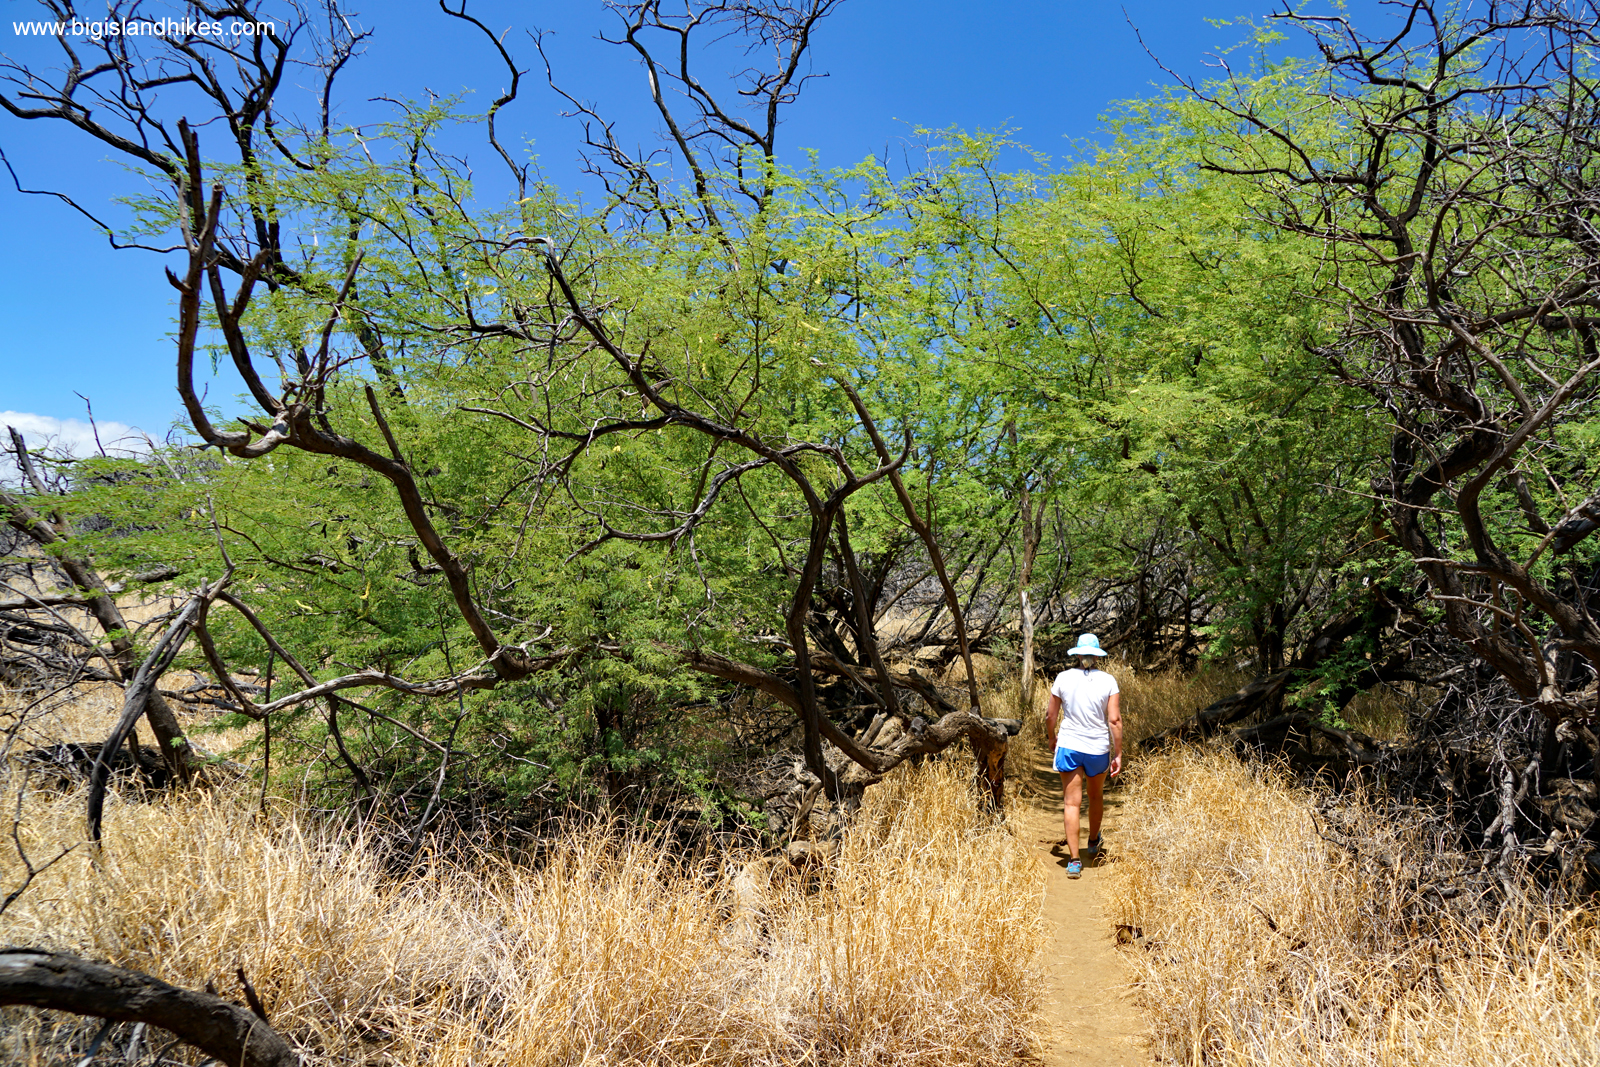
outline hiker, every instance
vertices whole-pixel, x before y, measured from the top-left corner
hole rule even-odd
[[[1122,733],[1119,686],[1113,676],[1098,668],[1098,659],[1106,655],[1095,634],[1082,634],[1067,656],[1076,658],[1076,665],[1061,672],[1052,685],[1048,711],[1048,729],[1056,737],[1054,767],[1061,775],[1064,798],[1064,840],[1069,852],[1068,877],[1079,878],[1084,868],[1079,846],[1082,793],[1087,782],[1090,806],[1090,839],[1084,851],[1091,859],[1100,852],[1103,811],[1103,789],[1107,774],[1114,777],[1122,768]]]

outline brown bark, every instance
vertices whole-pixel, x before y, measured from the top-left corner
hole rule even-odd
[[[286,1041],[256,1014],[214,995],[182,989],[145,974],[84,960],[67,954],[24,948],[0,948],[0,1005],[20,1005],[92,1016],[114,1021],[143,1023],[164,1029],[229,1067],[299,1067],[300,1059]]]
[[[1029,471],[1018,470],[1016,509],[1022,525],[1022,556],[1016,577],[1016,594],[1022,641],[1022,683],[1018,692],[1018,717],[1025,721],[1034,714],[1034,562],[1038,557],[1038,542],[1042,539],[1045,522],[1045,509],[1041,506],[1034,510],[1034,492],[1029,485]],[[1011,441],[1011,453],[1019,454],[1016,421],[1007,421],[1005,429],[1006,438]]]
[[[148,712],[150,698],[160,698],[155,686],[181,648],[204,605],[214,598],[231,578],[231,570],[207,589],[190,598],[146,657],[126,680],[122,713],[102,748],[92,771],[87,805],[90,840],[99,843],[103,803],[110,772],[108,760],[131,734],[141,711]]]
[[[1019,717],[1025,720],[1033,715],[1035,678],[1035,618],[1032,599],[1033,572],[1042,535],[1043,506],[1035,513],[1030,489],[1025,478],[1021,484],[1019,504],[1021,515],[1021,560],[1018,582],[1022,649]]]
[[[962,738],[981,737],[984,751],[998,750],[1003,754],[1007,739],[1018,732],[1021,724],[1017,720],[989,719],[977,713],[955,709],[946,702],[928,680],[913,672],[903,675],[890,674],[892,682],[930,696],[930,705],[942,716],[931,724],[915,718],[911,729],[886,748],[869,749],[844,733],[825,716],[821,716],[823,737],[860,766],[874,775],[881,775],[909,758],[937,753]],[[693,669],[758,689],[798,711],[802,705],[796,687],[771,672],[703,650],[679,650],[680,659]],[[825,653],[812,653],[811,661],[819,669],[842,674],[844,665]],[[875,682],[875,671],[861,671]]]
[[[848,577],[857,617],[858,652],[863,651],[880,680],[874,691],[886,713],[898,716],[899,709],[893,685],[888,679],[888,669],[876,637],[872,609],[853,549],[849,539],[847,516],[841,508],[836,521],[840,552]]]
[[[918,512],[900,476],[897,463],[889,472],[889,478],[908,522],[924,543],[950,611],[967,680],[972,716],[981,719],[981,705],[961,602],[945,567],[943,555],[929,523]],[[996,809],[1003,809],[1005,736],[997,740],[982,731],[973,730],[971,739],[977,774],[989,791],[990,800]],[[887,465],[891,460],[888,448],[860,396],[847,381],[837,378],[838,383],[850,399],[882,462]]]

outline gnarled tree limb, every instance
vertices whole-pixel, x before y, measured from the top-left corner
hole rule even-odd
[[[218,996],[183,989],[147,975],[61,953],[17,947],[0,948],[0,1005],[21,1005],[160,1027],[229,1067],[299,1067],[300,1059],[288,1043],[257,1015]]]

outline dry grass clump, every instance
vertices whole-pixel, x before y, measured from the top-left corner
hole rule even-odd
[[[238,993],[234,969],[242,966],[279,1029],[303,1046],[309,1064],[499,1064],[1002,1063],[1036,1050],[1037,932],[1042,875],[1030,852],[1003,827],[977,816],[964,759],[903,770],[872,790],[835,860],[803,877],[755,856],[728,854],[684,870],[649,841],[590,830],[553,842],[538,866],[492,861],[469,870],[423,859],[404,880],[385,874],[364,842],[315,832],[290,816],[256,819],[247,798],[226,793],[174,797],[159,804],[115,803],[108,812],[105,858],[95,866],[84,847],[44,874],[0,920],[3,941],[61,949],[147,972],[183,986]],[[20,837],[37,860],[82,831],[82,796],[33,794]],[[12,1015],[5,1060],[41,1064],[68,1061],[44,1016]],[[3,858],[0,874],[11,885],[18,873],[14,856]]]
[[[1398,686],[1381,685],[1355,696],[1342,712],[1342,717],[1349,726],[1381,741],[1396,742],[1403,740],[1406,736],[1408,709],[1414,706],[1426,706],[1435,703],[1440,696],[1436,691],[1413,683],[1403,683]]]
[[[1198,711],[1239,689],[1249,678],[1240,672],[1212,665],[1188,674],[1173,670],[1154,672],[1137,672],[1123,662],[1113,660],[1106,668],[1117,677],[1122,696],[1121,702],[1125,748],[1131,752],[1142,740],[1185,721]]]
[[[1523,909],[1470,929],[1416,898],[1405,871],[1431,847],[1419,828],[1406,828],[1371,811],[1357,813],[1369,852],[1358,860],[1320,835],[1312,799],[1274,773],[1220,754],[1181,750],[1135,761],[1117,839],[1121,861],[1107,868],[1104,885],[1114,920],[1143,932],[1137,947],[1126,950],[1152,1023],[1154,1052],[1162,1059],[1190,1064],[1329,1065],[1572,1065],[1600,1063],[1600,935],[1593,912],[1562,915]]]

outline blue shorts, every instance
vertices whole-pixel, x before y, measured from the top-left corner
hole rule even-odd
[[[1087,754],[1059,747],[1055,751],[1054,767],[1057,771],[1066,772],[1081,770],[1090,778],[1097,777],[1106,773],[1109,768],[1110,760],[1110,753],[1094,754]]]

